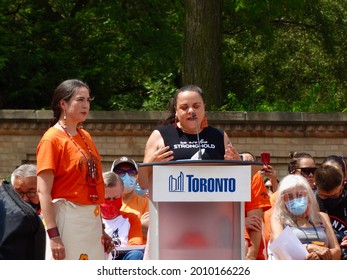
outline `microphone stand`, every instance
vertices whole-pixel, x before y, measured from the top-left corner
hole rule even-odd
[[[192,117],[195,121],[196,125],[196,130],[198,145],[199,150],[198,153],[198,160],[202,160],[201,146],[200,142],[199,131],[199,126],[198,121],[196,117],[196,113],[194,112],[192,113]]]

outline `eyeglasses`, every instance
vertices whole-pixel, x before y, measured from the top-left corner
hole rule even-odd
[[[306,168],[297,168],[299,169],[301,174],[304,176],[309,176],[311,173],[313,176],[317,168],[315,167],[308,167]]]
[[[27,198],[34,198],[36,196],[37,192],[18,192],[19,195],[22,199],[25,195]]]
[[[124,176],[126,173],[130,176],[136,176],[138,174],[137,170],[133,169],[127,170],[118,169],[114,170],[115,173],[120,176]]]
[[[302,190],[303,191],[299,191],[295,193],[286,193],[282,194],[283,200],[286,201],[292,200],[296,198],[300,198],[305,197],[308,195],[306,191]]]

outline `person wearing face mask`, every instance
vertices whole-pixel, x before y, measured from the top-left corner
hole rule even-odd
[[[112,251],[107,254],[107,259],[114,260],[143,260],[143,250],[131,249],[132,246],[141,245],[143,244],[142,235],[142,228],[141,223],[137,215],[133,213],[129,213],[121,211],[122,203],[122,194],[125,188],[123,181],[118,175],[110,171],[103,173],[103,178],[105,185],[105,202],[100,205],[101,214],[106,233],[111,236],[114,248]],[[124,254],[120,254],[120,249],[126,247],[130,247]]]
[[[277,198],[271,217],[271,233],[270,242],[274,241],[286,227],[289,227],[293,234],[296,235],[308,252],[306,260],[336,260],[340,259],[341,251],[328,216],[326,213],[320,212],[314,193],[306,178],[297,174],[289,174],[280,181]],[[269,259],[273,259],[273,253],[269,251]]]
[[[315,180],[317,189],[316,198],[320,208],[319,210],[328,214],[336,236],[341,248],[341,259],[347,260],[347,190],[344,189],[344,173],[338,165],[323,163],[317,170],[315,174]]]
[[[314,173],[316,169],[316,166],[314,158],[310,153],[304,151],[296,152],[293,151],[289,153],[290,160],[288,164],[288,174],[297,174],[303,176],[309,183],[311,188],[315,191],[314,177]],[[272,207],[264,213],[264,233],[266,246],[269,242],[271,233],[270,218],[272,214],[273,208]],[[275,202],[277,198],[278,191],[275,191],[270,197],[270,201],[272,206],[274,206]]]
[[[138,166],[136,162],[131,158],[126,156],[121,157],[116,159],[112,164],[111,171],[120,176],[124,184],[124,190],[122,196],[122,202],[123,200],[121,211],[132,213],[136,214],[139,218],[141,222],[142,226],[143,240],[143,244],[146,244],[149,221],[148,196],[141,196],[136,193],[136,188],[138,176]]]

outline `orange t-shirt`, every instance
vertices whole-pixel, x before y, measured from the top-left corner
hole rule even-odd
[[[264,213],[264,230],[265,244],[267,247],[269,240],[270,242],[271,230],[271,222],[270,222],[273,209],[274,206],[276,202],[278,192],[276,191],[271,195],[270,200],[272,207]]]
[[[87,205],[92,204],[100,204],[104,202],[105,192],[104,184],[102,174],[101,158],[93,141],[89,133],[82,129],[80,131],[83,135],[88,146],[84,142],[80,134],[78,134],[72,138],[79,148],[78,149],[66,133],[56,128],[50,127],[46,132],[41,139],[37,148],[36,156],[37,160],[37,174],[45,170],[53,170],[54,178],[51,195],[52,199],[63,198],[74,203]],[[96,165],[96,188],[99,199],[93,203],[89,198],[87,179],[87,161],[79,149],[80,147],[83,151],[84,155],[90,158],[88,147],[89,147],[92,153],[94,161]]]
[[[264,212],[269,209],[271,208],[270,199],[267,193],[267,190],[262,176],[259,171],[252,177],[251,186],[251,201],[249,201],[245,202],[245,211],[247,212],[251,210],[261,208]]]
[[[132,198],[128,201],[124,202],[123,200],[122,206],[120,210],[122,211],[136,214],[141,220],[142,215],[149,211],[148,202],[148,197],[146,196],[140,196],[136,194],[134,194]]]
[[[115,218],[109,220],[107,219],[103,219],[103,223],[105,224],[105,231],[109,236],[113,237],[114,234],[117,234],[120,239],[122,244],[121,246],[130,246],[139,245],[143,244],[142,229],[141,223],[138,217],[133,213],[129,213],[120,211],[119,215]]]
[[[265,186],[263,178],[259,171],[252,177],[251,186],[251,201],[247,202],[245,202],[245,212],[247,213],[248,211],[256,209],[261,208],[264,212],[270,209],[271,207],[270,199],[267,193],[266,186]],[[265,245],[263,239],[261,239],[258,254],[257,259],[264,260],[265,258],[263,251],[264,251]]]
[[[147,196],[140,196],[135,193],[134,193],[133,197],[128,201],[122,203],[121,211],[136,214],[139,218],[141,220],[142,215],[148,212],[149,211],[148,198]],[[143,244],[146,244],[147,240],[147,236],[143,236]]]

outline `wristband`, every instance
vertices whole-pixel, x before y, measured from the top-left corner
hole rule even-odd
[[[57,227],[55,227],[53,228],[47,229],[47,233],[50,239],[53,239],[55,237],[61,236],[60,235],[59,231]]]

